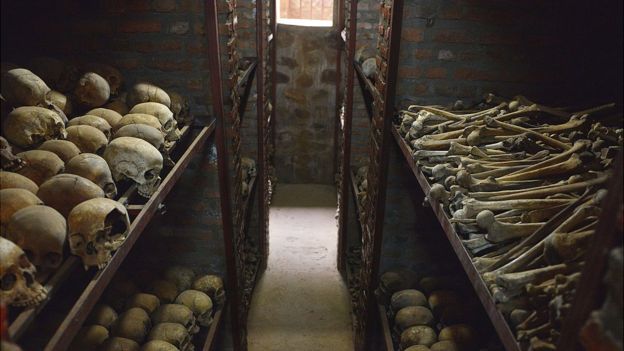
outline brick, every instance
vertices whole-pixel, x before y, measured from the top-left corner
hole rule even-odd
[[[178,60],[157,59],[146,64],[150,68],[156,69],[164,71],[188,71],[192,70],[193,66],[192,62],[185,60]]]
[[[126,1],[121,1],[124,2],[125,12],[145,12],[150,10],[150,7],[149,0],[130,0]]]
[[[112,27],[111,23],[107,20],[100,20],[92,19],[90,20],[82,20],[74,21],[69,24],[69,32],[86,34],[87,33],[96,33],[103,34],[112,32]]]
[[[159,12],[171,12],[175,10],[176,8],[176,1],[174,0],[155,0],[153,1],[152,2],[152,9]]]
[[[200,79],[189,79],[187,83],[187,89],[191,91],[199,91],[203,90],[203,81]]]
[[[154,20],[125,20],[121,22],[118,28],[118,31],[124,33],[152,33],[161,31],[161,22]]]
[[[194,54],[199,54],[204,52],[205,50],[205,48],[202,42],[198,42],[200,43],[191,43],[187,44],[186,49],[187,53]]]
[[[435,67],[427,69],[426,69],[424,73],[424,77],[431,79],[440,79],[446,77],[446,69],[445,69],[441,67]]]
[[[130,70],[138,68],[139,64],[139,60],[137,59],[127,58],[129,59],[117,59],[115,60],[110,64],[117,68],[123,70]]]
[[[193,25],[193,27],[194,33],[197,35],[204,36],[205,34],[205,24],[202,22],[198,22]],[[221,31],[220,31],[220,32],[224,33]]]
[[[414,58],[418,60],[421,60],[430,59],[434,57],[434,52],[433,50],[425,49],[415,49],[413,53]]]
[[[398,71],[398,76],[402,79],[417,78],[421,77],[422,73],[422,69],[418,67],[416,67],[404,66],[400,65]]]
[[[455,79],[470,80],[482,80],[486,81],[491,80],[496,80],[496,78],[491,71],[480,70],[471,68],[458,68],[455,72],[454,77]]]
[[[463,43],[474,42],[474,38],[470,36],[467,32],[463,31],[451,30],[441,30],[434,35],[434,39],[436,42],[449,43]]]
[[[424,32],[422,29],[416,28],[404,28],[402,31],[401,36],[403,40],[410,42],[420,42],[423,40]]]
[[[184,12],[203,13],[204,8],[203,6],[203,2],[199,0],[181,0],[180,3],[179,9]]]

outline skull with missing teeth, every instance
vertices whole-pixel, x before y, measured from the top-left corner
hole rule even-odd
[[[112,141],[106,149],[103,156],[112,171],[113,177],[117,182],[126,179],[130,179],[137,184],[139,194],[144,197],[149,198],[159,186],[161,179],[159,175],[163,167],[163,157],[159,151],[149,143],[141,139],[130,137],[120,137]]]
[[[129,219],[126,209],[118,202],[104,198],[95,198],[84,202],[76,206],[70,213],[68,219],[70,249],[73,254],[80,256],[85,267],[96,266],[99,268],[103,268],[111,258],[111,252],[119,247],[125,239],[129,226]]]
[[[47,293],[46,289],[35,280],[36,270],[35,266],[29,261],[26,255],[21,248],[9,240],[0,237],[0,268],[0,299],[13,306],[32,306],[38,304],[46,298]]]

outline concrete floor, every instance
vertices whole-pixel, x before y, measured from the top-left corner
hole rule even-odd
[[[349,294],[346,286],[336,268],[337,234],[335,215],[336,209],[336,190],[333,186],[313,185],[279,185],[274,196],[270,212],[270,235],[268,267],[255,289],[248,321],[248,342],[250,351],[319,351],[323,350],[342,351],[353,350]]]

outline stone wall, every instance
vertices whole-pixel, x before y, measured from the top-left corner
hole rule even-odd
[[[278,25],[277,62],[276,150],[275,159],[277,176],[280,183],[306,183],[333,184],[334,130],[337,35],[331,28]]]

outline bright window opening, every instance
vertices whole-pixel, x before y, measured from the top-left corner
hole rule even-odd
[[[332,27],[333,23],[333,0],[277,0],[277,22],[283,24],[305,26]]]

